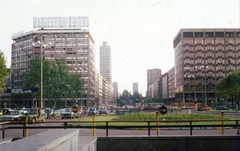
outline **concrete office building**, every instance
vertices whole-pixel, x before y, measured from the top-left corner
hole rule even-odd
[[[215,29],[182,29],[179,31],[174,39],[175,59],[175,87],[176,85],[175,93],[176,91],[175,101],[178,100],[184,103],[191,103],[196,100],[201,102],[205,105],[208,104],[208,105],[215,101],[219,100],[219,99],[216,93],[216,85],[218,81],[226,76],[232,72],[239,69],[240,57],[240,29],[222,29],[219,28]]]
[[[100,73],[103,78],[110,84],[112,84],[112,69],[111,52],[111,48],[108,44],[107,42],[103,42],[103,44],[104,45],[100,46]]]
[[[40,46],[33,46],[32,43],[37,43],[40,39],[42,44],[47,44],[51,41],[52,45],[43,48],[43,55],[48,61],[55,62],[58,60],[65,60],[67,66],[67,70],[72,73],[76,73],[81,74],[85,82],[84,87],[85,91],[83,96],[76,98],[79,105],[91,105],[95,100],[95,54],[94,41],[88,29],[88,17],[56,17],[44,18],[34,18],[34,27],[42,29],[33,30],[28,32],[23,32],[13,35],[11,66],[13,73],[11,79],[11,89],[21,89],[23,85],[24,81],[22,79],[23,72],[26,72],[28,67],[28,62],[33,59],[36,55],[40,55]],[[12,94],[11,100],[10,104],[20,104],[24,106],[29,107],[36,105],[36,103],[31,94],[22,95],[16,94]],[[74,104],[69,100],[65,99],[56,102],[48,101],[44,102],[45,106],[53,107],[62,106],[70,106]]]
[[[151,89],[149,89],[152,84],[158,80],[159,80],[159,77],[160,79],[162,75],[161,70],[162,69],[148,69],[147,72],[147,97],[150,98],[152,97],[149,97],[154,95],[150,95],[150,91],[149,90]]]
[[[135,82],[133,84],[133,90],[132,94],[136,93],[134,92],[139,92],[138,89],[138,84],[139,83]]]
[[[116,99],[118,99],[118,83],[117,82],[113,82],[114,95],[113,96],[113,102],[114,100],[116,104]]]

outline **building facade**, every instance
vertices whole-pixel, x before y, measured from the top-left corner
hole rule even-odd
[[[114,100],[116,105],[116,98],[117,100],[119,95],[118,94],[118,83],[117,82],[113,82],[114,95],[112,96],[114,97],[113,100],[113,102]]]
[[[133,84],[133,90],[132,94],[136,93],[134,92],[139,92],[138,89],[138,84],[139,83],[135,82]]]
[[[239,69],[240,55],[239,53],[240,49],[240,29],[239,28],[235,29],[182,29],[179,31],[174,39],[175,63],[175,98],[184,103],[197,101],[201,102],[205,105],[210,104],[211,102],[219,100],[219,98],[216,93],[216,85],[218,81],[226,76],[232,72]]]
[[[152,90],[150,93],[150,86],[155,82],[160,79],[162,75],[161,70],[162,69],[148,69],[147,72],[147,98],[152,98],[149,96],[153,96],[152,93],[153,95]]]
[[[58,60],[65,60],[67,66],[67,70],[71,73],[78,73],[85,81],[84,87],[84,91],[82,98],[78,98],[77,102],[82,102],[78,105],[84,105],[88,106],[92,104],[95,100],[95,67],[95,54],[94,41],[91,35],[87,30],[77,29],[78,28],[70,29],[52,29],[46,29],[42,28],[42,29],[35,30],[24,33],[19,34],[12,37],[13,42],[12,45],[12,52],[11,67],[13,71],[11,78],[11,89],[19,89],[23,88],[23,72],[26,72],[28,67],[28,62],[36,56],[42,54],[39,52],[43,51],[43,57],[47,60],[51,62],[55,62]],[[37,105],[35,99],[34,101],[30,93],[25,96],[16,94],[12,94],[11,103],[19,104],[23,106],[29,107]],[[67,99],[59,101],[47,102],[43,103],[48,107],[59,106],[70,106],[74,103]],[[43,45],[51,43],[51,46],[46,46],[41,50],[40,46],[33,46],[32,43],[36,43],[40,41]]]
[[[104,45],[100,46],[100,73],[103,78],[110,84],[112,84],[112,69],[111,52],[111,48],[108,44],[107,42],[103,42],[103,44]]]

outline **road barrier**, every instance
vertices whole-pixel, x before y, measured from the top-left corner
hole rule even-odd
[[[147,129],[147,135],[150,136],[150,130],[165,128],[172,129],[181,129],[190,130],[189,136],[190,135],[192,135],[192,131],[198,129],[205,129],[212,128],[217,129],[215,128],[220,127],[223,129],[226,127],[232,127],[237,128],[239,127],[238,122],[239,124],[239,120],[225,120],[221,119],[223,120],[144,120],[146,121],[139,120],[129,121],[131,120],[127,120],[105,121],[79,121],[63,120],[59,120],[40,122],[35,122],[35,124],[40,123],[63,123],[63,125],[59,126],[48,126],[44,125],[38,126],[30,125],[32,126],[27,126],[28,122],[24,121],[12,121],[4,122],[0,123],[1,129],[0,127],[0,131],[2,131],[2,138],[6,137],[5,136],[5,132],[7,132],[7,130],[16,129],[22,129],[23,131],[27,129],[61,129],[92,128],[93,130],[93,136],[97,135],[96,134],[96,129],[105,129],[106,131],[106,136],[108,136],[108,130],[111,129]],[[112,125],[110,124],[116,123],[120,123],[124,122],[127,124],[120,126]],[[84,125],[84,123],[92,123],[92,125]],[[99,123],[105,123],[103,126],[97,125]],[[136,125],[136,123],[145,123],[147,124]],[[18,126],[12,126],[9,124],[18,124]],[[169,123],[177,123],[177,125],[172,125]],[[212,124],[212,122],[216,122],[220,124]],[[210,124],[201,124],[203,122],[206,123],[210,122],[208,123]],[[128,123],[134,123],[133,125],[129,125]],[[26,137],[25,133],[23,133],[24,137]],[[232,123],[230,124],[226,124],[230,122]],[[224,130],[222,134],[223,136],[224,134]],[[155,123],[160,123],[159,125]],[[195,124],[197,123],[201,123],[199,124]]]

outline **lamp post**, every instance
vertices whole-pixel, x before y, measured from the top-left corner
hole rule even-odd
[[[43,35],[40,35],[40,41],[37,41],[37,45],[40,45],[40,108],[43,108],[43,47],[46,47],[46,44],[43,44]],[[50,43],[49,41],[48,45],[52,45],[51,41]],[[36,46],[36,44],[34,43],[31,44],[34,46]]]

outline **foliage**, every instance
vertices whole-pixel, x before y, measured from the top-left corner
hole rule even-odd
[[[238,70],[236,71],[235,71],[230,74],[224,78],[219,81],[217,85],[217,92],[219,95],[228,99],[231,98],[233,99],[232,104],[232,108],[234,108],[234,106],[233,101],[238,99],[237,98],[239,97],[240,93],[240,71]]]
[[[45,98],[53,98],[53,97],[58,100],[62,98],[72,98],[72,101],[73,100],[79,96],[81,92],[80,90],[84,91],[83,84],[84,86],[84,81],[79,74],[72,74],[67,71],[67,67],[65,63],[65,62],[60,60],[55,63],[47,61],[44,57],[42,61],[43,63],[43,93]],[[25,80],[26,78],[26,83],[25,87],[28,88],[36,87],[40,88],[40,69],[41,65],[40,62],[40,58],[41,57],[37,56],[32,60],[30,61],[29,66],[29,70],[24,75]]]
[[[5,60],[3,52],[0,51],[0,72],[1,70],[0,75],[0,93],[5,92],[6,90],[5,79],[6,81],[6,76],[10,75],[11,71],[11,70],[6,67],[6,60]]]
[[[125,102],[126,103],[121,106],[128,105],[135,105],[136,104],[136,100],[138,100],[138,104],[141,100],[141,94],[138,92],[134,92],[132,96],[131,92],[129,92],[126,90],[124,90],[122,94],[121,94],[119,98],[120,100],[124,100]]]
[[[221,117],[219,116],[210,115],[194,114],[174,114],[168,113],[170,114],[161,115],[159,120],[179,120],[196,119],[202,119],[200,120],[207,119],[221,119]],[[156,120],[156,113],[150,112],[140,112],[136,113],[120,115],[118,116],[117,120]]]
[[[122,106],[126,105],[126,100],[117,99],[116,102],[117,100],[117,105],[122,107]]]

